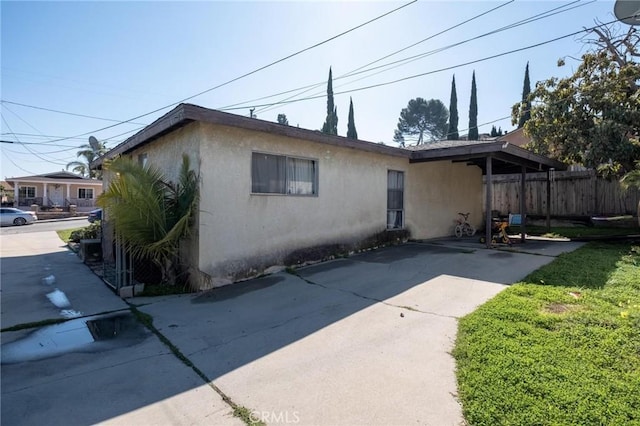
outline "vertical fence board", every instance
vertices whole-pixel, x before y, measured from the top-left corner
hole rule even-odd
[[[570,171],[553,173],[554,178],[551,184],[551,214],[555,216],[617,215],[636,214],[638,202],[640,198],[640,190],[636,189],[624,191],[617,180],[607,180],[596,176],[594,171]],[[511,175],[494,175],[492,181],[492,193],[493,209],[499,211],[503,214],[512,213],[518,213],[520,209],[520,173]],[[528,214],[537,215],[546,215],[547,202],[546,173],[527,173],[525,201]]]

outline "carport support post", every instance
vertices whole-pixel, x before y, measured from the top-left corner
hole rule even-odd
[[[487,248],[491,248],[492,232],[492,175],[492,157],[489,153],[486,158],[486,193],[485,208],[486,212],[485,225],[485,239]]]
[[[546,227],[547,232],[550,232],[551,223],[550,220],[550,216],[551,194],[551,169],[547,170],[546,193]]]
[[[526,226],[526,168],[523,164],[521,167],[521,191],[520,204],[521,226],[521,242],[525,244]]]

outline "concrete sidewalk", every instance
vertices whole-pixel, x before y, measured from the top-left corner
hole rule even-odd
[[[450,354],[455,341],[458,318],[465,315],[512,283],[552,260],[559,254],[580,247],[580,243],[564,243],[555,246],[533,243],[526,245],[527,252],[476,249],[439,242],[386,248],[301,269],[294,276],[285,272],[201,294],[152,299],[135,299],[141,310],[153,316],[156,327],[223,391],[239,404],[246,406],[268,423],[294,423],[310,425],[364,424],[373,425],[402,424],[463,425],[461,409],[456,399],[455,363]]]
[[[211,424],[242,425],[242,421],[232,416],[232,408],[189,367],[181,361],[154,335],[135,319],[124,301],[118,297],[71,252],[67,249],[54,231],[1,236],[2,328],[39,321],[81,316],[65,323],[2,333],[1,404],[1,424],[87,425],[99,423],[127,425],[136,424],[178,425]]]

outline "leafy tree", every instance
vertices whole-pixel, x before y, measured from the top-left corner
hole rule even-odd
[[[477,91],[476,86],[475,71],[473,71],[472,79],[471,94],[469,112],[469,121],[468,140],[478,140],[479,136],[477,120],[478,109],[477,108]]]
[[[498,132],[495,126],[496,125],[493,125],[491,130],[490,135],[491,137],[495,137],[499,136]]]
[[[280,124],[285,125],[289,125],[288,119],[287,118],[285,114],[278,114],[277,118],[277,122]]]
[[[322,128],[322,132],[333,135],[337,135],[337,126],[338,122],[337,109],[334,104],[334,98],[332,84],[332,70],[330,66],[327,88],[327,116]]]
[[[505,134],[507,133],[502,131],[504,130],[501,129],[501,127],[498,127],[497,136],[501,136]]]
[[[575,163],[598,170],[602,176],[620,176],[634,169],[634,163],[640,159],[640,91],[638,87],[640,80],[640,65],[632,59],[639,56],[638,47],[640,36],[631,26],[626,34],[616,36],[609,27],[602,27],[592,32],[598,37],[590,42],[596,47],[583,55],[581,63],[572,75],[563,79],[553,78],[538,83],[530,98],[533,103],[530,120],[525,123],[524,130],[533,140],[528,146],[535,152],[553,157],[567,163]],[[519,103],[512,108],[512,123],[518,119]],[[559,60],[559,66],[564,65],[564,60]]]
[[[529,98],[531,91],[529,75],[529,64],[527,61],[523,86],[522,99],[520,106],[518,122],[518,128],[522,128],[526,122],[530,119],[531,115],[531,102]]]
[[[350,99],[350,103],[348,119],[348,125],[347,138],[354,139],[358,139],[358,137],[356,129],[354,120],[354,116],[353,103],[351,97]]]
[[[79,161],[75,161],[69,162],[66,166],[66,170],[72,169],[71,171],[85,177],[96,178],[100,179],[102,176],[102,172],[98,170],[90,170],[89,164],[94,160],[103,155],[107,152],[107,149],[103,142],[98,142],[98,148],[95,152],[89,144],[84,144],[79,147],[81,149],[76,153],[77,158],[82,159]]]
[[[455,81],[455,74],[452,79],[450,100],[449,113],[449,124],[447,136],[447,139],[452,140],[459,140],[458,126],[459,116],[458,118],[457,99],[457,95]]]
[[[425,138],[431,141],[439,140],[446,136],[448,128],[447,124],[449,113],[445,105],[439,100],[432,99],[428,100],[419,97],[409,101],[407,107],[402,109],[400,115],[397,127],[394,133],[394,141],[404,146],[407,138],[411,138],[419,145],[425,143]]]
[[[159,170],[149,165],[143,166],[127,157],[121,157],[104,165],[115,176],[105,192],[98,197],[98,204],[108,211],[108,220],[112,221],[116,234],[130,253],[138,259],[147,259],[155,263],[163,273],[163,281],[173,285],[181,276],[182,269],[179,254],[179,243],[190,235],[193,216],[197,210],[199,177],[190,168],[189,158],[184,155],[177,185],[169,182]]]

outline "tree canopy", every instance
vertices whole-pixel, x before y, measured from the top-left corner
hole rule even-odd
[[[475,70],[472,76],[472,81],[470,101],[469,114],[469,121],[468,140],[479,140],[479,133],[477,119],[478,114],[477,99],[477,91],[475,75]]]
[[[407,107],[401,110],[397,128],[394,133],[394,141],[404,146],[407,140],[414,142],[419,145],[425,143],[425,141],[433,141],[441,139],[447,135],[448,129],[447,121],[449,117],[449,113],[446,107],[440,100],[433,99],[427,100],[419,97],[409,101]]]
[[[278,114],[277,118],[277,122],[280,124],[285,125],[289,125],[289,124],[288,120],[285,114],[281,113],[282,114]]]
[[[553,78],[538,83],[528,99],[532,102],[530,119],[524,125],[525,133],[532,138],[529,148],[538,153],[546,155],[564,162],[578,164],[598,170],[602,176],[619,176],[634,169],[634,165],[640,158],[640,91],[638,85],[640,81],[640,65],[633,59],[639,55],[640,34],[632,27],[624,35],[615,35],[610,27],[602,26],[591,33],[597,37],[589,41],[595,48],[583,55],[580,64],[572,75],[563,79]],[[512,123],[516,123],[519,117],[520,102],[512,108]],[[564,65],[564,60],[559,60],[559,66]]]
[[[98,142],[98,149],[94,151],[94,149],[88,144],[79,145],[79,150],[76,155],[79,160],[67,163],[66,169],[85,177],[96,178],[101,178],[101,171],[97,170],[90,170],[89,164],[102,155],[107,152],[107,148],[103,142]]]
[[[452,79],[451,88],[450,102],[449,109],[449,121],[447,139],[451,140],[455,140],[459,139],[458,124],[459,119],[457,105],[457,94],[455,80],[455,74]]]
[[[348,125],[347,138],[354,139],[358,139],[358,136],[357,131],[355,126],[354,115],[353,102],[351,98],[350,99],[350,103],[348,119]]]
[[[338,123],[337,108],[334,104],[334,98],[332,84],[332,70],[330,66],[328,81],[327,86],[327,116],[322,128],[322,132],[333,135],[337,135],[337,127]]]
[[[524,82],[523,83],[522,100],[519,113],[518,128],[522,128],[526,122],[530,119],[531,102],[529,98],[531,91],[529,72],[529,64],[528,61],[525,70]]]

